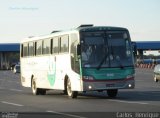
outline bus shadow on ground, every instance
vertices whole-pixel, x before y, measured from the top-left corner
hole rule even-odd
[[[120,92],[117,98],[118,99],[122,100],[126,100],[131,101],[129,100],[134,101],[160,101],[160,91],[122,91],[124,92]]]
[[[77,98],[78,99],[111,99],[120,100],[135,101],[160,101],[160,91],[119,91],[119,94],[118,92],[117,97],[113,98],[109,97],[107,94],[107,92],[103,91],[105,92],[85,92],[87,93],[79,92]],[[55,96],[53,97],[64,98],[68,98],[68,95],[66,95],[62,92],[64,91],[51,90],[46,92],[48,93],[44,96],[50,97],[48,96],[52,97]],[[41,95],[39,96],[43,96],[45,95]]]
[[[79,94],[80,97],[78,98],[83,99],[88,99],[92,98],[93,100],[93,98],[98,99],[113,99],[120,100],[135,101],[160,101],[160,91],[119,91],[119,94],[118,92],[117,97],[113,98],[109,97],[106,92],[100,93],[96,92],[98,93],[93,93]]]

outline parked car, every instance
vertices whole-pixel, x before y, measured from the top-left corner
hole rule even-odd
[[[159,79],[160,81],[160,64],[159,64],[155,66],[154,71],[154,81],[157,82],[158,82]]]
[[[16,73],[14,74],[19,73],[20,73],[20,66],[21,65],[17,64],[14,66],[13,73]]]

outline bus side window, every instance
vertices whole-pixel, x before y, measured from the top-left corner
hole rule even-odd
[[[61,39],[60,43],[61,41],[60,46],[60,52],[63,53],[69,52],[69,40],[68,35],[63,35],[65,36],[61,36],[60,40]]]
[[[29,45],[29,54],[28,55],[30,56],[34,56],[34,42],[30,42]]]
[[[71,54],[71,65],[72,71],[73,69],[76,73],[80,73],[80,68],[79,64],[80,66],[77,53],[77,45],[79,44],[78,39],[78,38],[77,34],[71,34],[70,36],[71,42],[71,47],[70,48],[71,52],[70,50]]]
[[[28,56],[28,43],[24,43],[23,46],[23,56],[26,57]]]
[[[58,49],[59,51],[59,42],[58,37],[54,37],[52,43],[52,47],[53,45],[52,49],[52,53],[55,54],[59,52]]]
[[[40,40],[36,42],[36,55],[41,55],[42,53],[42,40]]]
[[[50,54],[50,47],[51,49],[50,44],[50,39],[45,39],[43,42],[43,52],[42,50],[43,54]]]

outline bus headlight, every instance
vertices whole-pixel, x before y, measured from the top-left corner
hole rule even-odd
[[[127,86],[130,88],[133,86],[130,84]]]
[[[90,85],[87,87],[90,89],[92,89],[92,86]]]

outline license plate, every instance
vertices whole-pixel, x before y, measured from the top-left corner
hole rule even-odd
[[[106,84],[106,87],[114,87],[116,85],[114,84]]]

